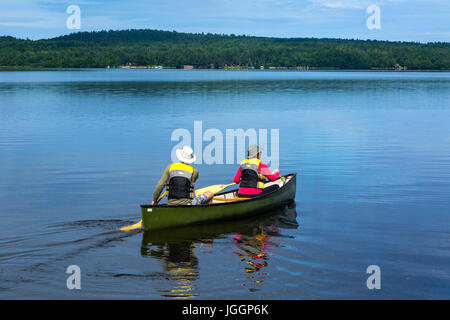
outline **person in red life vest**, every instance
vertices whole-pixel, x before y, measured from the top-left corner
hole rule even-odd
[[[271,181],[276,181],[279,177],[279,170],[277,169],[273,172],[269,169],[267,165],[262,162],[260,158],[263,149],[256,145],[253,145],[248,148],[247,158],[242,161],[234,178],[234,183],[239,184],[238,197],[247,198],[260,196],[271,192],[279,188],[277,184],[266,187],[265,189],[264,182],[267,177]]]

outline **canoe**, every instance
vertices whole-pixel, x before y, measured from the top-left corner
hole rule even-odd
[[[142,248],[151,245],[162,245],[168,243],[183,243],[187,242],[198,243],[203,243],[205,239],[214,239],[225,234],[241,234],[251,236],[262,228],[271,227],[286,229],[294,229],[298,228],[297,215],[295,201],[292,204],[254,215],[245,216],[238,219],[231,219],[219,221],[213,221],[206,224],[195,224],[170,228],[170,232],[167,232],[167,229],[155,230],[150,230],[142,232]]]
[[[263,196],[246,199],[241,199],[237,198],[237,189],[216,194],[212,204],[208,204],[195,206],[187,205],[174,206],[166,205],[141,205],[142,221],[142,228],[145,230],[154,230],[198,224],[203,224],[216,221],[239,218],[255,214],[261,214],[268,211],[285,206],[294,200],[296,191],[296,172],[280,178],[273,182],[269,182],[264,185],[269,186],[273,184],[278,184],[279,188],[272,192]]]

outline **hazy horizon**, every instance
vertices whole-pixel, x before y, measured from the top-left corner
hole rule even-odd
[[[416,42],[450,42],[450,26],[448,22],[450,11],[450,3],[445,0],[308,0],[301,1],[287,0],[248,0],[244,1],[228,0],[194,0],[188,3],[174,0],[132,1],[124,2],[117,0],[81,0],[77,1],[67,0],[0,0],[0,35],[32,40],[47,39],[76,32],[110,30],[143,29],[163,30],[192,33],[234,34],[261,37],[292,38],[325,38]],[[80,10],[80,29],[69,29],[66,22],[73,12],[67,9],[72,5],[76,5]],[[374,4],[379,10],[379,27],[371,29],[367,26],[367,22],[374,13],[369,10]]]

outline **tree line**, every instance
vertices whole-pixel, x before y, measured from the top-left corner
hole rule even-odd
[[[129,30],[111,31],[80,32],[54,38],[38,40],[20,39],[8,36],[0,37],[0,66],[19,67],[91,68],[100,68],[126,65],[145,66],[160,65],[166,67],[180,68],[184,65],[222,67],[226,66],[267,67],[290,67],[307,66],[319,68],[359,69],[369,69],[373,68],[388,69],[396,66],[406,66],[411,70],[450,70],[450,43],[446,42],[422,43],[343,39],[289,38],[258,37],[241,35],[230,35],[203,33],[183,33],[172,31],[148,30]]]

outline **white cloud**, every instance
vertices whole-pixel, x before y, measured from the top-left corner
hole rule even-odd
[[[64,26],[66,16],[65,12],[56,12],[42,6],[38,0],[15,0],[13,1],[2,1],[0,8],[0,25],[10,27],[19,27],[42,28],[54,28],[60,25]]]
[[[314,6],[330,8],[335,9],[361,9],[365,8],[369,5],[369,1],[345,0],[341,1],[319,0],[313,0],[311,1]]]

